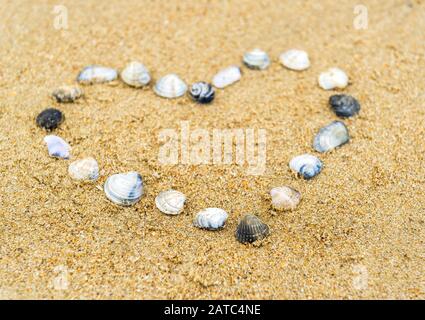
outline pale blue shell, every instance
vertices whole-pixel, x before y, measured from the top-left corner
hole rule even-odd
[[[100,83],[108,82],[116,80],[118,76],[118,72],[114,69],[101,66],[93,65],[84,68],[80,73],[77,78],[78,82],[87,84]]]

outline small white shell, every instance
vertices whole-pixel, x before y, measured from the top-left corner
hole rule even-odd
[[[56,100],[57,102],[62,103],[69,103],[73,102],[78,99],[83,95],[83,91],[80,88],[72,86],[62,86],[52,91],[52,95]]]
[[[68,171],[70,175],[73,179],[80,180],[86,180],[91,181],[96,180],[99,176],[99,169],[97,161],[93,157],[90,157],[72,162],[69,166]]]
[[[320,74],[318,80],[320,87],[324,89],[325,90],[330,90],[336,88],[345,88],[348,84],[349,79],[348,78],[347,74],[342,70],[338,68],[332,68],[328,70],[327,71]]]
[[[312,155],[308,154],[304,154],[299,156],[294,157],[289,163],[290,169],[298,173],[302,177],[307,180],[311,179],[317,175],[321,172],[323,166],[321,161],[316,157]]]
[[[53,157],[65,159],[69,159],[70,157],[70,152],[71,148],[68,143],[67,143],[61,138],[57,136],[53,135],[49,135],[44,138],[44,142],[46,143],[48,150],[50,156]]]
[[[294,189],[286,186],[281,186],[283,187],[279,187],[273,188],[270,192],[272,199],[272,206],[277,210],[291,210],[295,209],[298,205],[301,199],[301,193]]]
[[[212,81],[212,83],[215,87],[219,88],[223,88],[232,84],[240,80],[241,79],[241,75],[240,68],[236,66],[231,66],[227,68],[222,70],[215,75]]]
[[[203,229],[211,230],[215,230],[223,228],[228,217],[228,214],[223,210],[219,208],[207,208],[197,213],[193,223],[197,227]]]
[[[118,76],[118,72],[114,69],[101,66],[93,65],[84,68],[77,77],[77,81],[84,84],[102,83],[116,80]]]
[[[243,61],[246,66],[251,69],[256,69],[263,70],[267,68],[270,64],[270,59],[266,52],[259,49],[255,49],[251,51],[246,53],[245,53],[243,57]]]
[[[183,210],[186,199],[186,196],[182,193],[178,191],[174,190],[168,190],[159,193],[155,200],[156,207],[163,213],[170,215],[176,215],[180,214]]]
[[[141,63],[136,61],[132,61],[134,62],[129,63],[121,73],[120,75],[122,80],[128,85],[134,87],[138,88],[146,85],[150,82],[151,78],[149,72],[145,66]]]
[[[313,144],[314,149],[319,152],[326,152],[342,145],[349,141],[349,133],[347,128],[343,122],[339,121],[334,121],[326,126],[320,129],[320,130],[314,139]]]
[[[287,68],[292,70],[301,71],[309,68],[310,66],[310,61],[307,52],[303,51],[304,50],[291,49],[281,54],[279,58],[281,63]]]
[[[154,91],[158,96],[166,98],[176,98],[184,95],[187,90],[187,85],[175,74],[170,74],[163,77],[157,81],[154,87]]]
[[[124,206],[129,206],[139,201],[143,194],[143,181],[141,175],[136,172],[127,172],[129,173],[117,174],[113,175],[109,177],[105,183],[104,187],[104,191],[107,198],[116,204]]]

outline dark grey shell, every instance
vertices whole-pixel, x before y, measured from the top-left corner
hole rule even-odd
[[[249,214],[243,217],[236,229],[235,236],[238,241],[242,243],[251,243],[266,238],[269,234],[269,226],[263,223],[260,219],[253,215]]]
[[[205,82],[195,82],[190,88],[189,94],[192,99],[197,102],[200,103],[204,104],[209,103],[214,99],[215,95],[215,91],[213,87],[209,84]]]
[[[358,101],[353,97],[348,95],[340,94],[342,95],[334,95],[330,97],[329,102],[330,106],[337,116],[344,118],[352,117],[353,116],[359,113],[360,109],[360,105]]]
[[[59,110],[54,108],[48,108],[44,110],[37,116],[36,120],[36,124],[40,127],[48,131],[55,129],[63,122],[65,118],[63,113]]]

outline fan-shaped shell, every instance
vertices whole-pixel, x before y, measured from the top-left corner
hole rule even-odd
[[[166,98],[176,98],[184,95],[187,90],[187,85],[175,74],[170,74],[165,76],[158,80],[154,87],[154,90],[157,95]]]
[[[69,103],[73,102],[83,96],[83,92],[80,88],[72,86],[62,86],[52,91],[52,95],[56,100],[57,102],[62,103]]]
[[[50,156],[53,157],[65,159],[69,159],[70,157],[70,152],[71,148],[70,145],[61,138],[57,136],[53,135],[49,135],[44,138],[44,142],[46,143],[48,150]]]
[[[190,88],[189,93],[192,99],[197,102],[200,103],[204,104],[209,103],[214,99],[215,95],[215,91],[213,87],[209,84],[205,82],[195,82]]]
[[[97,162],[93,157],[90,157],[72,162],[69,166],[68,171],[70,175],[73,179],[80,180],[84,180],[91,181],[96,180],[99,176],[99,167]]]
[[[143,180],[140,174],[136,172],[127,172],[129,173],[116,174],[109,177],[105,183],[104,187],[104,191],[107,198],[116,204],[124,206],[129,206],[139,201],[143,194]]]
[[[320,87],[324,89],[325,90],[329,90],[337,88],[344,88],[348,85],[348,81],[349,81],[348,77],[344,71],[338,68],[332,68],[324,72],[319,75],[319,79],[318,79]]]
[[[257,217],[253,215],[249,214],[243,217],[236,229],[235,236],[238,241],[242,243],[251,243],[263,239],[269,235],[269,227],[264,223]]]
[[[301,200],[301,193],[294,189],[290,187],[286,186],[278,187],[273,188],[270,192],[272,199],[272,206],[277,210],[292,210],[296,208]]]
[[[246,66],[251,69],[256,69],[263,70],[267,68],[270,64],[270,59],[268,55],[265,51],[259,49],[255,49],[251,51],[246,53],[245,53],[243,57],[243,61]]]
[[[342,145],[349,141],[349,133],[347,128],[343,122],[339,121],[334,121],[326,126],[320,129],[320,130],[314,139],[313,144],[314,149],[319,152],[326,152]]]
[[[307,180],[311,179],[317,175],[321,172],[323,166],[321,161],[316,157],[312,155],[308,154],[304,154],[299,156],[294,157],[289,163],[289,167],[294,171],[298,173],[298,175],[302,177]]]
[[[236,66],[231,66],[229,67],[224,69],[218,72],[214,77],[212,81],[212,84],[217,88],[223,88],[232,84],[240,80],[241,79],[241,75],[240,68]]]
[[[133,61],[127,65],[120,75],[123,82],[130,86],[138,88],[149,84],[151,77],[147,69],[141,62]]]
[[[106,67],[96,65],[92,65],[84,68],[77,77],[77,81],[84,84],[102,83],[116,80],[118,76],[118,72],[114,69]]]
[[[301,71],[309,68],[310,66],[310,61],[307,52],[303,51],[304,50],[291,49],[281,54],[279,58],[281,63],[287,68],[292,70]]]
[[[207,208],[197,213],[193,223],[197,227],[202,229],[213,230],[217,230],[223,228],[228,217],[227,212],[222,209],[218,208]]]
[[[155,199],[155,203],[157,208],[163,213],[170,215],[176,215],[180,214],[183,210],[186,199],[186,196],[182,193],[178,191],[174,190],[168,190],[160,193],[158,195]]]

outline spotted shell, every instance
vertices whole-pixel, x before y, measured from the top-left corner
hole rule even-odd
[[[317,175],[321,172],[323,166],[321,161],[316,157],[312,155],[308,154],[305,154],[294,157],[289,163],[289,167],[294,171],[300,176],[307,180],[311,179]]]
[[[138,88],[149,84],[151,77],[147,69],[141,62],[133,61],[126,66],[120,75],[123,82],[130,86]]]
[[[213,87],[209,84],[205,82],[195,82],[190,88],[189,93],[191,98],[195,101],[202,104],[210,103],[214,98],[215,96],[215,91]]]
[[[252,69],[264,70],[265,69],[270,65],[270,59],[268,55],[265,51],[259,49],[255,49],[251,51],[244,54],[243,59],[244,64],[249,68]]]
[[[97,162],[93,157],[90,157],[75,161],[70,164],[68,168],[68,172],[71,177],[76,180],[82,180],[91,181],[96,180],[99,176],[99,167]]]
[[[229,67],[224,69],[218,72],[214,77],[212,81],[212,83],[216,88],[220,88],[220,89],[230,85],[240,80],[241,78],[241,72],[239,67],[235,66],[231,66]]]
[[[163,77],[157,81],[154,87],[154,91],[158,96],[166,98],[176,98],[182,96],[186,93],[187,89],[187,85],[175,74],[170,74]]]
[[[313,142],[313,146],[316,151],[321,152],[327,152],[348,142],[350,138],[349,137],[349,133],[347,128],[343,122],[339,121],[334,121],[326,126],[320,129],[320,130],[315,137]]]
[[[92,65],[84,68],[80,73],[77,78],[77,82],[84,84],[89,84],[109,82],[116,80],[118,76],[118,72],[114,69],[106,67],[96,65]]]
[[[139,201],[143,194],[143,180],[140,174],[136,172],[127,172],[129,173],[114,174],[108,178],[104,185],[104,191],[107,198],[114,203],[119,205],[126,206],[130,206],[134,204]]]
[[[279,210],[291,210],[295,209],[298,205],[301,199],[301,193],[294,189],[290,187],[286,186],[276,187],[271,190],[270,193],[272,200],[272,205],[274,209]]]
[[[49,155],[52,157],[60,158],[65,159],[69,159],[70,157],[70,152],[71,148],[70,145],[61,138],[57,136],[53,135],[49,135],[44,138],[44,141],[47,146]]]
[[[218,208],[207,208],[197,213],[193,223],[197,227],[202,229],[213,230],[217,230],[223,228],[228,217],[227,212],[222,209]]]
[[[260,219],[253,215],[249,214],[243,217],[236,229],[235,236],[238,241],[242,243],[251,243],[266,238],[269,234],[269,226],[263,223]]]
[[[178,191],[174,190],[168,190],[160,193],[158,195],[155,199],[155,203],[157,208],[163,213],[170,215],[176,215],[180,214],[183,210],[186,199],[186,196],[182,193]]]
[[[62,86],[52,91],[52,95],[55,100],[60,103],[71,103],[83,96],[83,92],[79,87],[69,86]]]

